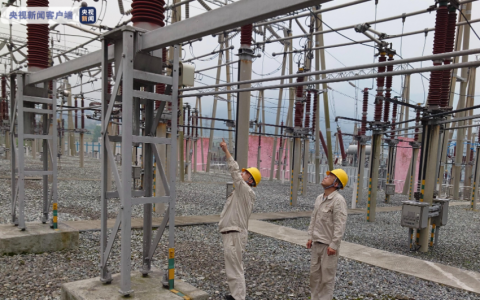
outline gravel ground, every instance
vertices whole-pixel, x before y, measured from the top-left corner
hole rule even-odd
[[[378,213],[376,219],[376,223],[367,223],[364,214],[360,215],[349,215],[344,240],[354,243],[387,251],[453,266],[477,272],[480,272],[480,212],[475,212],[466,210],[466,206],[452,206],[449,211],[449,219],[447,225],[441,228],[438,245],[427,253],[415,252],[409,251],[408,246],[408,229],[404,228],[400,226],[401,214],[399,212]],[[307,230],[310,220],[309,218],[294,219],[277,221],[273,222],[279,225],[303,230]]]
[[[0,257],[0,293],[3,299],[59,299],[60,285],[64,283],[98,276],[98,248],[99,232],[86,232],[80,234],[80,249],[73,251],[62,251],[53,253],[6,256]],[[309,299],[308,273],[309,269],[309,250],[296,245],[255,234],[250,234],[244,261],[246,272],[246,281],[249,300],[278,299]],[[449,299],[480,299],[478,295],[465,292],[397,273],[342,258],[340,258],[334,299]],[[176,229],[176,262],[177,280],[184,280],[210,294],[210,299],[221,300],[228,291],[224,269],[221,238],[215,225],[184,227]],[[132,269],[138,270],[141,265],[142,232],[135,229],[132,234]],[[164,268],[167,249],[166,245],[160,244],[153,264],[157,267]],[[110,269],[114,272],[118,272],[119,243],[117,239],[113,249]]]
[[[9,256],[0,257],[0,299],[59,299],[59,286],[64,283],[98,276],[98,266],[99,232],[85,232],[80,234],[80,249],[73,251],[63,251],[52,253]],[[449,225],[442,229],[441,245],[431,254],[409,253],[406,248],[406,230],[399,227],[399,213],[379,213],[376,224],[365,223],[363,215],[350,216],[346,240],[385,250],[419,257],[478,271],[479,267],[479,245],[474,245],[479,239],[479,214],[453,208]],[[244,258],[249,299],[309,299],[308,275],[309,265],[309,251],[302,247],[255,234],[250,234],[248,247]],[[341,258],[334,299],[480,299],[479,296],[426,281]],[[182,227],[176,230],[177,279],[183,279],[212,295],[211,299],[221,299],[228,289],[224,272],[221,238],[215,225]],[[86,157],[84,169],[78,168],[78,158],[63,158],[59,171],[59,178],[73,179],[59,181],[59,220],[77,220],[100,219],[100,165],[98,160]],[[193,175],[193,182],[177,183],[177,215],[199,215],[220,214],[225,200],[225,182],[230,181],[229,175],[220,173],[208,174],[199,173]],[[312,209],[315,197],[322,192],[321,186],[309,185],[306,195],[298,197],[298,207],[289,206],[289,184],[264,180],[256,192],[258,197],[253,212],[307,211]],[[26,221],[38,221],[42,203],[42,183],[38,180],[29,180],[26,184]],[[0,223],[10,223],[10,183],[8,179],[0,179]],[[132,236],[132,269],[139,269],[141,264],[142,232],[134,230]],[[308,225],[308,218],[278,222],[282,225],[303,229]],[[167,247],[162,244],[157,252],[155,266],[164,268]],[[111,257],[111,271],[118,272],[119,243],[117,239]],[[406,197],[396,195],[389,204],[384,204],[381,190],[378,194],[378,206],[399,205]],[[0,160],[0,176],[10,177],[10,167],[7,160]],[[119,206],[119,199],[111,199],[108,206],[110,217],[114,217]],[[351,199],[352,189],[346,188],[343,193],[346,199]],[[141,206],[136,206],[133,212],[134,216],[142,216]],[[366,207],[366,192],[358,207]],[[41,167],[40,162],[27,159],[28,163]],[[474,222],[470,214],[476,215],[476,227],[471,227]],[[451,240],[443,236],[451,229]]]
[[[85,158],[85,168],[79,169],[79,157],[63,157],[59,163],[58,180],[58,212],[60,221],[85,220],[91,220],[100,219],[100,191],[101,179],[100,161],[89,157]],[[204,215],[221,214],[225,200],[225,183],[232,180],[229,174],[216,172],[209,174],[201,173],[193,174],[192,182],[177,182],[177,204],[176,211],[178,216],[187,215]],[[290,187],[289,183],[282,184],[276,181],[271,182],[264,179],[259,187],[255,189],[257,196],[257,201],[253,213],[268,212],[301,211],[308,211],[313,209],[314,199],[324,191],[320,185],[309,184],[304,196],[299,195],[297,206],[293,207],[289,205]],[[40,221],[40,213],[43,201],[41,180],[26,180],[26,205],[25,212],[27,222],[34,221]],[[10,168],[9,161],[0,158],[0,173],[3,177],[0,181],[0,223],[10,223],[10,217]],[[383,191],[378,191],[378,206],[390,206],[401,205],[401,201],[406,200],[404,196],[398,195],[392,198],[389,204],[383,202],[384,195]],[[120,203],[120,199],[110,199],[108,203],[109,218],[115,218]],[[41,168],[41,161],[27,158],[27,166],[34,168]],[[143,210],[141,206],[135,206],[132,214],[136,217],[143,217]],[[342,193],[346,199],[351,199],[352,188],[345,188]],[[367,192],[358,204],[359,208],[366,207]]]

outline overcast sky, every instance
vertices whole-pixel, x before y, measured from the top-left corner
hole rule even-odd
[[[434,0],[379,0],[377,5],[372,1],[328,12],[323,15],[324,24],[334,28],[357,24],[425,9],[434,4]],[[333,89],[328,92],[332,127],[336,127],[335,116],[360,117],[362,96],[360,90],[353,87],[347,82],[328,84]],[[372,46],[353,45],[345,47],[331,48],[326,51],[326,65],[327,69],[371,63],[376,60]],[[388,40],[400,56],[407,58],[432,54],[433,32],[429,32],[427,36],[420,34]],[[374,25],[378,31],[392,35],[434,27],[435,23],[435,12],[406,18],[404,23],[399,19]],[[272,57],[272,52],[283,52],[283,46],[279,42],[267,44],[264,53],[257,49],[262,56],[254,61],[252,78],[280,76],[282,56]],[[104,25],[113,26],[130,18],[130,16],[121,16],[118,6],[118,1],[96,1],[88,0],[88,5],[96,7]],[[60,25],[57,33],[50,33],[56,45],[74,47],[93,37],[91,34]],[[217,38],[207,36],[200,42],[194,43],[192,47],[185,47],[182,54],[184,58],[206,54],[218,48]],[[411,103],[424,103],[428,90],[429,82],[418,74],[411,76]],[[279,90],[265,90],[266,123],[274,123]],[[99,89],[101,80],[83,85],[83,91],[88,100],[100,99],[100,93],[88,91]],[[337,33],[324,34],[325,46],[349,42],[349,40]],[[216,69],[203,72],[204,76],[198,76],[196,85],[215,83]],[[201,69],[216,66],[218,57],[212,56],[195,61],[196,68]],[[209,116],[212,112],[213,96],[204,96],[202,100],[203,114]],[[398,76],[393,78],[393,89],[392,96],[399,96],[402,92],[402,77]],[[197,1],[190,3],[190,17],[206,12]],[[365,36],[351,29],[342,31],[342,34],[354,40],[365,40]],[[13,37],[19,39],[26,38],[25,27],[16,24],[13,28]],[[227,118],[227,103],[219,100],[217,117]],[[79,3],[65,0],[50,0],[50,6],[62,6],[79,5]],[[353,132],[353,122],[343,120],[338,122],[344,132],[349,133]],[[256,114],[257,92],[252,92],[251,105],[251,120],[255,119]],[[361,88],[372,87],[373,79],[350,82]],[[480,41],[472,31],[470,41],[470,48],[480,48]],[[472,20],[480,18],[479,2],[473,2]],[[231,60],[235,60],[240,38],[238,34],[232,41],[235,48],[232,52]],[[351,0],[337,0],[324,3],[324,8],[353,1]],[[1,60],[0,73],[10,70],[8,62],[4,56]],[[96,41],[86,47],[90,53],[100,49],[100,42]],[[305,43],[306,39],[294,39],[293,48],[301,49]],[[373,96],[370,96],[368,120],[373,119]],[[10,32],[7,24],[0,24],[2,38]],[[69,78],[72,87],[80,83],[78,76],[74,75]],[[288,104],[284,100],[281,120],[286,120],[286,111]],[[299,35],[303,32],[294,22],[293,35]],[[237,64],[232,64],[233,80],[236,80]],[[480,35],[480,23],[471,24],[476,32]],[[323,105],[321,105],[321,129],[324,130]],[[125,11],[129,9],[132,2],[124,0]],[[226,80],[225,68],[222,67],[221,82]],[[264,82],[264,86],[278,84],[278,81]],[[195,99],[189,97],[187,101],[195,107]],[[480,93],[477,87],[475,101],[477,105]],[[299,55],[295,55],[294,61],[304,60]],[[307,30],[305,18],[299,21]],[[73,93],[80,93],[80,87],[73,88]],[[84,83],[94,79],[83,76]],[[288,91],[284,91],[283,99],[288,99]],[[411,63],[414,68],[420,67],[420,63]],[[207,2],[214,10],[219,6]],[[263,40],[261,36],[255,34],[254,39]],[[480,59],[472,54],[470,61]],[[423,66],[431,66],[432,62],[426,61]],[[227,136],[227,132],[218,134],[218,136]],[[425,72],[424,76],[428,79],[431,75]],[[454,102],[454,108],[458,100],[458,94]],[[21,1],[22,6],[26,6],[26,1]],[[459,92],[460,83],[455,89]],[[298,71],[296,65],[292,72]],[[284,32],[277,31],[282,37]],[[5,53],[6,46],[0,53]],[[480,75],[476,81],[480,83]],[[283,26],[289,26],[286,21]],[[397,55],[394,59],[400,59]]]

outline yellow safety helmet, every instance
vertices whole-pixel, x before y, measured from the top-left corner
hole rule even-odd
[[[254,167],[252,167],[245,169],[246,168],[242,168],[242,172],[246,171],[253,177],[254,183],[254,187],[258,186],[261,180],[261,174],[259,170],[258,169]]]
[[[334,174],[340,181],[342,185],[342,190],[347,185],[348,181],[348,176],[346,172],[344,170],[340,169],[334,169],[334,170],[326,172],[326,175]]]

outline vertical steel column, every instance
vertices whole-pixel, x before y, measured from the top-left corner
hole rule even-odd
[[[100,280],[104,283],[110,283],[112,280],[111,274],[106,265],[107,258],[104,254],[107,247],[107,239],[108,229],[107,225],[108,215],[108,206],[106,194],[107,192],[108,173],[112,171],[109,167],[106,147],[108,147],[106,142],[107,140],[105,136],[109,134],[109,132],[104,132],[102,136],[101,151],[101,225],[100,248],[100,263],[101,267],[100,274]],[[102,77],[102,90],[107,91],[109,83],[108,72],[108,46],[109,42],[104,38],[102,41],[102,63],[101,67]],[[101,112],[102,116],[101,123],[102,128],[105,128],[109,121],[105,119],[108,107],[108,99],[106,93],[102,93]],[[80,143],[80,155],[83,155],[84,150],[83,147],[83,143]],[[123,213],[121,209],[119,213]]]
[[[480,178],[479,174],[480,168],[480,146],[477,145],[476,150],[476,156],[474,168],[473,186],[471,196],[471,202],[470,209],[476,211],[477,209],[477,200],[476,193],[477,195],[476,189],[479,185]],[[479,141],[480,139],[480,133],[479,135]]]
[[[123,295],[128,295],[132,293],[130,274],[131,270],[131,219],[132,205],[131,201],[132,193],[132,179],[131,175],[132,169],[132,147],[133,139],[132,135],[133,125],[133,117],[131,113],[124,113],[122,116],[122,164],[121,168],[122,172],[122,190],[118,192],[123,194],[122,203],[121,238],[121,254],[120,271],[121,275],[120,282],[120,293]],[[123,32],[123,61],[122,66],[123,70],[122,89],[122,111],[127,112],[131,111],[133,106],[133,74],[134,42],[134,32],[127,30]],[[172,117],[172,124],[176,118]]]
[[[152,236],[152,225],[153,203],[147,203],[142,206],[144,206],[143,229],[143,252],[142,269],[141,271],[144,277],[151,271],[151,261],[149,258]],[[143,143],[142,147],[143,151],[143,166],[144,170],[143,183],[144,197],[153,197],[153,151],[152,147],[156,147],[156,145],[152,143]],[[143,136],[151,136],[155,133],[150,130],[153,126],[154,120],[154,101],[149,100],[145,100],[144,105],[145,129],[143,129]],[[145,87],[145,89],[154,92],[154,85],[149,88]]]
[[[225,56],[226,60],[226,83],[230,83],[231,81],[231,76],[230,63],[229,65],[230,59],[230,51],[231,50],[226,50]],[[233,120],[232,117],[232,95],[231,93],[227,93],[227,116],[228,120]],[[233,135],[232,131],[228,131],[228,144],[229,150],[232,154],[234,146],[233,141]],[[230,47],[229,44],[229,38],[227,33],[224,38],[225,44],[225,48],[227,49]],[[227,90],[231,90],[231,86],[227,86],[226,88]],[[228,127],[228,129],[232,129],[232,127]],[[197,132],[198,134],[198,130],[197,128]]]
[[[11,221],[13,224],[17,224],[16,205],[16,200],[18,196],[18,191],[17,186],[19,183],[15,170],[17,169],[16,162],[17,159],[14,146],[15,146],[15,132],[13,120],[16,107],[17,103],[16,98],[16,80],[15,82],[16,75],[11,73],[10,78],[10,115],[12,120],[10,125],[10,129],[7,134],[12,142],[10,148],[6,153],[10,153],[11,177],[11,214],[12,218]],[[7,149],[9,146],[6,142]]]
[[[455,158],[454,171],[453,196],[454,199],[459,199],[460,180],[462,169],[462,164],[464,148],[463,146],[465,135],[465,130],[462,128],[457,129],[457,154]],[[465,97],[467,90],[468,81],[466,80],[461,82],[460,87],[460,95],[458,103],[458,109],[461,109],[465,107]],[[463,50],[469,50],[470,34],[470,27],[466,25],[464,29],[463,44]],[[467,9],[464,13],[467,20],[471,20],[471,13],[472,3],[467,3]],[[461,78],[469,78],[468,69],[464,67],[461,71]],[[468,62],[468,55],[464,55],[466,56],[462,56],[462,63]],[[461,112],[457,114],[456,113],[456,117],[461,117],[465,116],[465,112]],[[457,126],[461,126],[464,124],[464,120],[459,122],[457,122]]]
[[[51,192],[53,213],[52,224],[54,229],[58,229],[57,210],[57,173],[58,175],[57,168],[57,162],[58,158],[57,147],[57,129],[55,119],[57,115],[56,110],[57,103],[56,94],[57,89],[56,80],[52,80],[52,92],[51,90],[52,95],[52,117],[53,129],[51,135],[52,142],[49,146],[51,152],[52,168],[52,188]],[[48,198],[46,202],[49,202]]]
[[[168,270],[169,285],[170,289],[174,289],[174,266],[175,252],[174,248],[175,218],[176,188],[176,176],[173,176],[177,167],[177,163],[175,159],[170,159],[169,162],[170,174],[172,174],[169,179],[170,189],[170,195],[169,212],[168,210],[169,218],[169,271]],[[172,112],[176,112],[178,109],[177,101],[178,95],[178,88],[179,80],[178,82],[179,68],[179,50],[180,46],[176,45],[174,47],[173,74],[173,82],[172,97],[173,101],[172,108]],[[171,127],[171,132],[173,133],[177,132],[177,123],[176,118],[172,118]],[[174,137],[172,135],[172,145],[171,143],[172,153],[176,153],[177,144],[173,140]]]
[[[325,123],[327,138],[327,149],[328,153],[327,154],[329,170],[333,170],[333,163],[332,144],[330,124],[329,109],[328,102],[327,83],[323,83],[323,89],[324,93],[323,94],[324,105],[325,117]],[[320,48],[321,69],[323,72],[326,68],[325,55],[325,50]],[[323,34],[317,34],[316,37],[317,38],[316,43],[316,47],[323,47],[324,43]],[[317,23],[317,31],[323,31],[322,17],[321,14],[318,14],[318,18],[320,22]],[[322,74],[322,79],[326,79],[326,74]]]
[[[271,161],[270,168],[270,176],[269,181],[273,181],[275,165],[275,160],[277,156],[277,147],[278,137],[277,138],[278,132],[278,127],[275,127],[275,136],[273,141],[273,145]],[[280,116],[282,104],[283,92],[283,88],[279,88],[279,94],[277,106],[277,112],[275,124],[278,126],[280,122]],[[284,76],[287,62],[287,54],[284,54],[283,56],[281,76]],[[284,42],[284,52],[288,51],[289,42]],[[277,170],[276,175],[277,181],[279,178],[280,170],[280,166],[279,164]],[[284,84],[284,79],[282,78],[280,82],[280,86]],[[281,156],[278,156],[279,162]],[[282,146],[280,144],[280,149]]]
[[[48,140],[42,139],[42,160],[44,175],[42,176],[43,194],[43,210],[44,214],[42,220],[44,224],[48,221],[48,212],[49,208],[48,199],[48,192],[49,180],[50,176],[46,173],[49,171],[49,163],[51,160],[49,157]],[[42,117],[43,123],[43,134],[50,135],[52,134],[52,130],[50,129],[51,123],[49,116],[45,113]],[[50,107],[46,104],[43,104],[42,107],[43,109],[47,109]],[[44,83],[44,86],[47,87],[47,94],[48,92],[48,83]]]
[[[368,187],[369,193],[368,193],[367,216],[367,222],[375,222],[376,218],[376,210],[378,183],[378,173],[380,158],[380,152],[382,145],[382,139],[380,133],[374,131],[372,140],[371,149],[371,162],[369,183]]]
[[[293,152],[291,164],[291,168],[290,166],[292,176],[290,205],[292,206],[296,206],[297,204],[298,193],[299,183],[299,179],[301,159],[301,138],[297,137],[295,137],[293,141]]]
[[[248,167],[249,134],[250,106],[250,92],[240,92],[237,98],[237,102],[236,137],[235,158],[238,163],[240,168],[244,168]],[[238,81],[246,81],[251,79],[252,71],[252,64],[253,50],[251,49],[252,29],[252,24],[242,26],[241,33],[241,45],[239,51],[239,56],[240,60],[239,65],[239,71]],[[251,84],[244,84],[239,85],[239,89],[251,87]]]
[[[366,150],[366,146],[365,142],[359,141],[358,145],[360,149],[359,154],[357,176],[357,187],[356,196],[354,201],[352,201],[352,209],[355,209],[359,201],[363,199],[364,186],[365,166]]]
[[[424,189],[423,187],[420,202],[428,202],[431,206],[433,202],[433,196],[436,179],[436,176],[429,176],[426,174],[436,174],[436,165],[438,150],[437,146],[439,141],[440,133],[440,125],[429,125],[430,128],[428,137],[429,139],[428,155],[426,155],[425,160],[426,165],[422,185],[424,185]],[[429,233],[430,219],[429,219],[427,228],[420,230],[420,246],[421,244],[420,252],[428,252],[428,243]]]
[[[213,95],[214,99],[212,111],[211,127],[209,135],[209,145],[207,155],[207,161],[206,172],[209,173],[210,171],[211,159],[213,148],[213,143],[214,135],[215,131],[213,129],[215,126],[215,121],[217,109],[218,95]],[[221,69],[220,65],[222,64],[223,55],[223,51],[220,51],[218,55],[217,69],[216,78],[215,84],[217,85],[220,83]],[[223,35],[219,35],[220,50],[224,50]],[[218,87],[214,89],[216,90],[214,91],[218,91]]]
[[[467,130],[466,140],[467,146],[466,152],[465,169],[464,190],[464,194],[463,198],[468,200],[467,196],[471,194],[472,181],[473,155],[472,132],[473,127],[469,127]],[[476,68],[472,68],[470,71],[470,77],[467,95],[466,102],[466,107],[472,107],[474,104],[475,87],[476,79]],[[473,116],[473,110],[468,110],[470,111],[465,112],[466,116]],[[466,121],[466,125],[472,125],[473,120]]]
[[[21,231],[26,230],[24,210],[25,204],[25,168],[24,145],[24,105],[23,101],[24,91],[23,74],[17,74],[16,78],[17,80],[17,88],[16,99],[17,113],[18,147],[15,147],[15,141],[12,137],[12,153],[15,152],[18,157],[18,182],[17,180],[18,188],[18,226]],[[56,132],[52,134],[56,136]],[[12,122],[14,122],[13,117],[12,118]],[[12,171],[15,172],[14,168]]]

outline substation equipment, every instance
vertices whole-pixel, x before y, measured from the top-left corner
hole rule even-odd
[[[450,28],[455,10],[444,1],[439,2],[435,32],[434,55],[393,61],[395,51],[384,41],[388,36],[372,29],[369,24],[360,24],[354,28],[376,42],[378,46],[379,63],[325,70],[324,54],[321,68],[317,65],[314,72],[309,71],[311,62],[308,56],[297,74],[283,75],[279,77],[251,80],[251,66],[254,52],[251,48],[252,23],[327,1],[297,0],[243,0],[190,19],[150,31],[139,27],[121,26],[102,35],[102,49],[57,66],[26,72],[13,72],[10,76],[10,120],[4,116],[0,125],[8,132],[11,143],[12,169],[12,220],[21,230],[25,229],[25,180],[27,176],[40,175],[43,179],[43,191],[42,222],[57,227],[57,122],[48,121],[56,117],[57,85],[60,78],[100,65],[102,77],[101,126],[102,131],[101,162],[102,178],[101,202],[100,277],[102,282],[109,283],[112,279],[108,264],[115,238],[120,233],[121,248],[120,261],[120,294],[131,295],[131,219],[133,205],[144,205],[142,273],[147,276],[150,271],[156,249],[168,225],[167,283],[170,289],[174,288],[175,250],[174,238],[177,158],[161,159],[157,146],[169,145],[174,157],[179,147],[181,153],[180,166],[183,174],[183,149],[184,131],[178,130],[185,118],[182,114],[182,98],[237,93],[237,124],[229,123],[228,127],[235,127],[236,139],[236,157],[243,166],[247,165],[250,98],[250,91],[278,88],[291,88],[291,102],[295,104],[294,117],[286,125],[258,123],[259,128],[270,125],[280,128],[280,151],[277,161],[278,168],[287,166],[281,152],[287,144],[283,131],[291,139],[291,189],[290,204],[296,205],[300,183],[304,194],[306,187],[306,167],[309,138],[313,136],[316,143],[320,140],[328,159],[329,168],[333,168],[330,124],[326,114],[327,144],[319,130],[317,109],[320,93],[324,95],[324,104],[328,112],[328,100],[325,96],[326,83],[373,78],[377,78],[374,121],[367,121],[369,89],[364,89],[363,107],[360,132],[355,138],[358,142],[357,162],[358,166],[357,192],[352,202],[352,208],[362,196],[364,172],[369,139],[371,139],[371,150],[367,221],[374,222],[377,197],[378,175],[382,135],[388,134],[389,157],[387,167],[386,203],[394,192],[395,151],[398,141],[393,133],[397,130],[395,122],[390,122],[389,103],[393,103],[392,121],[396,118],[397,104],[417,110],[417,117],[407,122],[416,121],[417,139],[412,143],[413,153],[409,190],[416,201],[404,202],[401,225],[409,228],[409,238],[413,241],[413,229],[418,231],[416,244],[421,246],[421,251],[428,251],[428,229],[432,226],[434,236],[438,238],[438,228],[447,224],[448,212],[448,201],[434,196],[436,176],[426,174],[438,174],[439,156],[443,123],[465,120],[460,118],[449,120],[447,116],[452,114],[449,81],[452,68],[477,68],[480,62],[450,64],[452,57],[480,53],[479,49],[454,51]],[[194,70],[179,61],[181,43],[240,27],[249,29],[250,37],[244,35],[239,54],[239,82],[180,89]],[[427,108],[423,109],[391,97],[392,76],[428,72],[432,71]],[[32,169],[25,165],[24,140],[43,139],[42,169]],[[198,110],[190,118],[189,106],[184,106],[187,111],[187,148],[198,139]],[[120,198],[115,225],[109,235],[107,226],[108,200],[114,198]],[[434,59],[434,67],[393,71],[394,64],[399,64]],[[164,204],[168,206],[162,221],[155,234],[152,229],[153,204]],[[326,79],[325,74],[377,67],[377,73]],[[122,151],[121,177],[115,166],[115,156],[109,143],[120,143]],[[413,193],[415,157],[422,148],[417,190]],[[132,163],[132,152],[142,146],[142,169]],[[111,130],[113,113],[120,110],[121,114],[121,131]],[[251,83],[282,79],[282,85],[251,87]],[[36,114],[44,116],[40,132],[35,132],[32,122]],[[312,18],[310,44],[313,40],[313,29],[321,29],[318,18]],[[215,92],[187,94],[193,89],[217,88]],[[159,122],[170,125],[161,138],[157,131]],[[161,195],[153,195],[153,184],[160,184],[165,192]],[[170,61],[166,61],[163,50],[172,46]],[[314,111],[312,125],[309,120],[312,95]],[[286,44],[283,55],[292,54],[291,45]],[[155,87],[161,83],[166,90],[158,94]],[[111,188],[109,182],[112,175],[116,185],[116,191]],[[140,189],[134,183],[138,178],[143,181]],[[294,79],[298,82],[283,83],[283,79]],[[365,136],[367,129],[372,131],[372,137]],[[232,85],[239,85],[237,90],[228,90]],[[320,158],[317,151],[315,158],[316,167]],[[422,130],[421,143],[418,136],[420,126]],[[188,148],[187,168],[191,162]],[[315,80],[303,81],[311,76],[316,76]],[[109,87],[111,78],[115,78],[113,87]],[[111,62],[115,67],[114,75],[110,69]],[[14,146],[14,139],[18,137],[18,147]],[[228,87],[220,92],[218,87]],[[3,95],[1,105],[7,96]]]
[[[167,144],[175,157],[177,152],[177,133],[183,146],[183,132],[177,129],[182,116],[178,86],[187,85],[188,77],[194,73],[192,68],[179,62],[179,54],[182,43],[198,39],[203,36],[228,30],[272,17],[327,1],[297,0],[263,1],[243,0],[190,19],[162,28],[140,24],[141,20],[133,20],[135,27],[125,25],[101,35],[102,49],[59,65],[21,72],[12,72],[10,78],[11,120],[9,129],[12,142],[18,136],[18,146],[12,152],[12,220],[22,231],[26,228],[24,211],[26,202],[24,190],[25,178],[30,175],[42,175],[44,180],[44,203],[42,211],[42,222],[46,223],[51,219],[54,229],[56,225],[57,197],[57,122],[53,121],[57,113],[57,81],[62,77],[100,66],[102,78],[101,125],[101,202],[100,281],[109,283],[113,280],[108,265],[116,235],[120,235],[120,283],[119,292],[123,295],[133,294],[131,282],[131,221],[133,205],[142,205],[144,210],[142,273],[145,277],[149,274],[156,249],[168,225],[168,266],[166,282],[170,289],[174,288],[175,251],[174,244],[177,158],[169,158],[168,162],[161,159],[157,146]],[[24,165],[24,141],[29,139],[43,139],[43,169],[33,170]],[[167,208],[161,224],[154,234],[152,227],[152,213],[154,204],[166,204]],[[115,223],[109,234],[107,225],[109,199],[120,198]],[[115,155],[109,143],[119,143],[121,147],[121,176],[116,168]],[[142,169],[132,163],[132,152],[141,146],[143,150]],[[37,113],[44,116],[40,135],[33,132],[31,124]],[[168,136],[158,137],[157,130],[159,122],[169,123]],[[164,191],[164,195],[153,195],[154,173]],[[172,47],[170,61],[166,61],[163,50],[167,47]],[[113,117],[121,127],[120,131],[112,130]],[[249,45],[242,50],[243,60],[247,60]],[[163,84],[165,90],[163,94],[156,90],[158,84]],[[112,174],[116,185],[116,191],[109,184]],[[142,183],[140,189],[134,183],[140,176]],[[237,139],[237,145],[244,143],[248,146],[248,140]],[[240,113],[236,120],[246,118]],[[110,79],[114,79],[115,84],[112,88]],[[111,63],[116,67],[113,73]],[[49,175],[51,179],[51,185],[49,190]],[[167,75],[163,67],[168,67]]]

